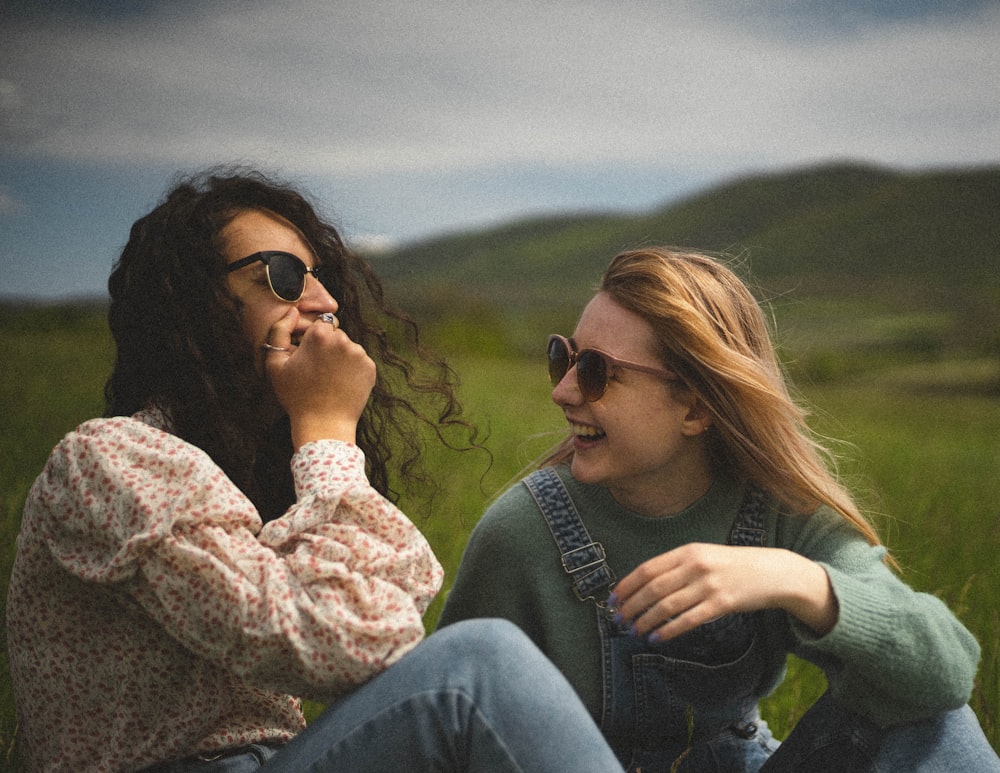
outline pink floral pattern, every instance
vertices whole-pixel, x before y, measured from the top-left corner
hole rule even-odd
[[[143,413],[131,418],[96,419],[83,425],[57,445],[27,499],[8,599],[8,643],[22,739],[32,771],[131,771],[160,761],[263,741],[285,742],[305,726],[298,696],[328,702],[392,664],[423,638],[422,614],[441,585],[442,571],[427,542],[406,516],[372,489],[365,476],[363,454],[357,447],[336,441],[315,442],[300,449],[292,461],[298,501],[282,518],[264,525],[252,504],[204,453],[165,431],[157,414]]]

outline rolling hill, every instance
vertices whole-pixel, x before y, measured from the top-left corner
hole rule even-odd
[[[777,293],[793,287],[846,289],[897,284],[934,290],[1000,292],[1000,167],[911,172],[847,163],[839,163],[738,179],[653,211],[630,215],[593,213],[529,219],[474,233],[457,234],[402,248],[373,261],[389,286],[409,305],[423,306],[457,299],[516,309],[561,299],[576,306],[590,291],[610,257],[622,249],[645,244],[671,244],[740,257],[740,264]]]

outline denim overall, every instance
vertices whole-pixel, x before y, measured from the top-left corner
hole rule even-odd
[[[628,623],[618,624],[604,601],[617,579],[608,565],[603,546],[592,541],[562,481],[552,468],[543,468],[524,480],[554,537],[578,600],[594,599],[602,650],[603,692],[602,730],[626,770],[642,773],[662,771],[757,771],[778,746],[758,714],[756,693],[765,666],[758,626],[763,625],[763,612],[726,615],[670,641],[652,644],[629,633]],[[762,519],[763,493],[751,487],[743,501],[728,540],[729,545],[764,546],[767,541]]]

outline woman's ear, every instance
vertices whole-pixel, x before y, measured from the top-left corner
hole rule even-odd
[[[682,433],[688,436],[692,437],[700,435],[706,432],[713,423],[711,414],[707,407],[697,396],[692,395],[688,406],[688,411],[682,422]]]

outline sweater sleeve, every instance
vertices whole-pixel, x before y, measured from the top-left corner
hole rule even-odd
[[[298,501],[283,517],[264,526],[252,504],[202,451],[167,433],[131,418],[90,421],[58,445],[32,494],[33,521],[52,556],[64,570],[89,583],[115,585],[137,602],[167,633],[196,654],[263,688],[320,698],[337,694],[375,675],[418,643],[423,637],[422,614],[440,585],[443,572],[416,526],[371,487],[365,476],[363,454],[355,446],[331,440],[306,445],[292,458]]]
[[[822,508],[814,516],[800,520],[798,534],[790,548],[818,562],[827,571],[839,608],[838,622],[828,634],[818,638],[803,626],[791,623],[797,654],[824,668],[832,694],[845,705],[883,725],[915,720],[964,705],[971,695],[980,653],[976,640],[941,601],[932,595],[915,591],[899,579],[884,563],[885,548],[872,546],[839,515]]]
[[[554,550],[551,536],[525,486],[515,485],[491,505],[473,530],[465,547],[455,581],[447,597],[439,622],[439,628],[467,618],[498,617],[514,622],[541,648],[549,654],[555,619],[561,620],[567,595],[576,602],[559,567],[558,552]]]
[[[530,613],[530,604],[522,592],[525,585],[524,573],[533,570],[527,561],[511,561],[512,546],[517,544],[516,513],[494,503],[487,511],[471,533],[463,553],[454,584],[448,594],[437,626],[443,627],[465,619],[484,617],[500,617],[514,622],[538,643],[540,632],[530,630],[537,625],[539,617]]]

